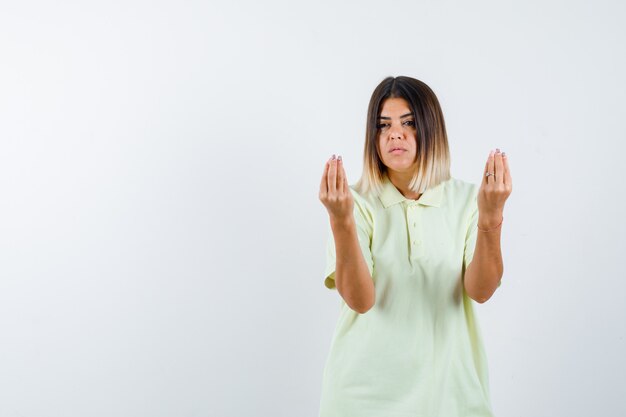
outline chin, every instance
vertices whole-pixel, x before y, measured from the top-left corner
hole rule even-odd
[[[388,171],[392,171],[399,174],[412,174],[416,171],[416,166],[413,164],[392,164],[390,165],[386,165]]]
[[[411,173],[414,169],[414,167],[410,164],[395,164],[391,165],[386,165],[389,170],[397,171],[395,172],[405,173],[411,171]]]

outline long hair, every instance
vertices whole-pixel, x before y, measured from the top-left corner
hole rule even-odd
[[[413,192],[422,194],[426,189],[433,187],[446,180],[450,179],[450,155],[444,119],[438,99],[430,87],[421,81],[410,77],[400,76],[386,78],[376,87],[369,102],[366,125],[363,172],[361,177],[355,185],[356,190],[365,194],[371,192],[380,193],[387,168],[383,163],[380,155],[378,118],[382,109],[383,102],[389,98],[401,98],[405,100],[414,116],[416,127],[416,155],[417,167],[409,186]]]

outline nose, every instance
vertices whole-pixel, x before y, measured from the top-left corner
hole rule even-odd
[[[397,126],[392,126],[390,127],[389,138],[390,140],[397,139],[402,139],[404,135],[402,129]]]

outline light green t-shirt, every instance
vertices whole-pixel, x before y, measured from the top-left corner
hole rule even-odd
[[[462,281],[465,269],[473,257],[477,232],[477,185],[453,178],[425,191],[417,201],[405,198],[385,176],[383,191],[378,195],[361,196],[350,186],[354,199],[354,213],[360,246],[375,285],[376,304],[363,315],[351,310],[340,296],[341,308],[323,375],[319,417],[493,417],[489,395],[487,362],[479,328],[473,309],[474,301],[465,293]],[[335,255],[334,238],[329,233],[324,286],[334,290]]]

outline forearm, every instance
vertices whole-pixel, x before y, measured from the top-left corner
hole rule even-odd
[[[491,297],[497,288],[503,273],[503,263],[501,251],[501,226],[496,229],[485,232],[478,229],[475,248],[473,258],[465,272],[464,283],[466,292],[471,298],[480,303],[483,303]],[[484,219],[479,218],[478,227],[484,230],[490,230],[502,220],[502,216],[500,215]]]
[[[374,305],[375,299],[375,290],[372,278],[369,271],[360,248],[354,219],[351,215],[350,219],[338,220],[331,219],[331,226],[333,233],[336,253],[335,284],[338,291],[349,307],[355,311],[362,314],[366,312]]]

